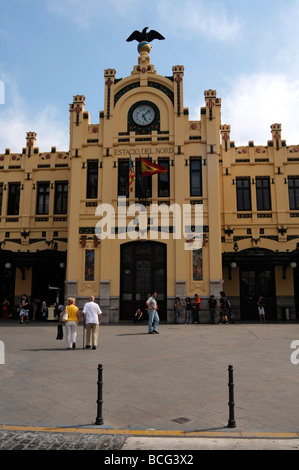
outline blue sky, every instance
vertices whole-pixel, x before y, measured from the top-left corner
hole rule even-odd
[[[10,147],[15,152],[22,152],[27,131],[37,131],[37,144],[41,151],[48,151],[54,145],[60,150],[67,150],[69,142],[69,106],[75,94],[84,94],[86,98],[86,110],[90,111],[92,124],[98,122],[99,111],[103,109],[104,69],[115,67],[118,79],[129,75],[138,61],[137,42],[127,43],[126,38],[136,29],[140,30],[147,26],[160,32],[167,39],[152,42],[151,61],[160,75],[171,75],[173,65],[184,65],[184,106],[189,107],[190,119],[200,119],[199,109],[204,103],[204,89],[215,89],[222,100],[222,124],[231,124],[231,137],[237,145],[246,145],[251,139],[258,145],[266,145],[271,136],[270,125],[277,122],[282,124],[282,134],[288,145],[299,144],[299,0],[221,0],[152,0],[148,2],[136,0],[0,0],[0,81],[0,154]]]

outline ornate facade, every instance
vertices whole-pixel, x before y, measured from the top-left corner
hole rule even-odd
[[[105,69],[104,78],[105,105],[96,124],[91,123],[83,95],[75,95],[70,108],[70,145],[67,153],[53,147],[49,152],[39,152],[35,132],[27,132],[26,145],[18,155],[7,149],[0,156],[0,245],[0,274],[2,278],[1,300],[8,296],[15,306],[23,293],[51,304],[73,295],[80,307],[92,293],[100,303],[105,323],[132,319],[137,306],[143,307],[149,292],[157,290],[161,321],[174,322],[174,299],[198,294],[201,298],[201,322],[209,321],[208,298],[212,293],[219,299],[219,292],[224,289],[231,301],[235,315],[241,320],[257,320],[257,296],[262,295],[266,301],[266,315],[270,320],[295,319],[299,308],[298,288],[299,272],[299,145],[289,145],[282,138],[281,124],[271,125],[272,137],[262,146],[250,141],[247,146],[238,146],[231,139],[234,130],[221,122],[221,100],[213,89],[205,91],[205,106],[201,108],[200,121],[191,121],[183,100],[184,66],[173,66],[171,76],[160,76],[150,61],[150,44],[139,48],[138,63],[127,78],[117,78],[115,69]],[[203,248],[185,250],[185,237],[176,238],[171,229],[175,222],[170,214],[170,232],[167,240],[159,221],[155,240],[151,240],[136,229],[136,239],[128,234],[127,227],[136,224],[136,216],[128,211],[125,225],[120,224],[119,196],[125,198],[127,210],[135,203],[142,201],[147,211],[148,226],[152,224],[149,209],[152,204],[189,205],[193,219],[197,205],[201,205],[203,216]],[[113,208],[116,217],[110,222],[115,237],[98,238],[96,228],[99,218],[97,208],[105,204]],[[141,157],[167,167],[167,174],[141,177]],[[128,181],[131,162],[136,178],[131,192]]]

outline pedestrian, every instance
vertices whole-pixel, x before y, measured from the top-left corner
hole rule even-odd
[[[190,297],[187,297],[185,300],[186,311],[186,315],[185,324],[191,324],[192,322],[192,312],[193,308],[192,307],[192,303]]]
[[[86,349],[92,348],[94,351],[96,348],[98,343],[99,325],[101,321],[102,312],[98,304],[93,300],[95,300],[94,296],[89,296],[89,302],[85,303],[83,310],[83,322],[86,327]]]
[[[64,307],[65,308],[63,304],[59,304],[57,307],[57,314],[60,321],[62,316],[62,315],[64,311]]]
[[[41,313],[41,320],[44,321],[48,318],[48,309],[47,305],[45,301],[42,302]]]
[[[8,319],[8,314],[9,302],[7,298],[5,298],[2,305],[3,315],[3,319]]]
[[[67,349],[75,349],[76,347],[77,327],[79,323],[80,317],[79,310],[75,303],[75,299],[71,297],[67,299],[67,305],[64,310],[63,314],[67,312],[68,317],[65,323],[66,325],[66,333]],[[63,315],[62,315],[60,320],[60,324],[61,323]]]
[[[25,293],[24,295],[23,293],[20,303],[20,323],[23,324],[24,322],[24,316],[26,319],[27,325],[29,322],[29,300]]]
[[[178,297],[176,297],[174,305],[175,315],[175,323],[178,324],[179,322],[179,318],[181,311],[181,305],[180,298]]]
[[[159,333],[157,330],[159,323],[159,316],[157,312],[157,304],[156,300],[157,294],[156,292],[153,292],[146,302],[148,309],[149,320],[148,325],[148,334]],[[152,328],[152,323],[153,325],[153,331]]]
[[[201,300],[198,295],[199,294],[195,294],[195,295],[193,303],[193,321],[194,325],[196,322],[198,325],[199,321],[199,316],[200,304]]]
[[[215,324],[215,314],[216,310],[217,302],[214,295],[211,295],[208,302],[210,311],[210,320],[212,324]]]
[[[134,317],[134,321],[135,323],[140,322],[144,321],[143,320],[143,313],[140,308],[141,307],[138,307],[135,313]]]
[[[257,301],[259,317],[260,322],[264,322],[266,321],[265,316],[265,304],[263,299],[262,296],[259,296],[258,303]]]
[[[228,307],[227,298],[224,291],[221,291],[220,294],[220,317],[219,324],[228,324],[227,311]]]
[[[33,301],[32,305],[33,311],[33,315],[32,320],[35,320],[37,315],[38,308],[38,304],[40,301],[40,299],[35,298]]]

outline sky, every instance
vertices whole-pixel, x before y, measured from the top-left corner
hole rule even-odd
[[[184,107],[188,107],[190,120],[200,120],[200,109],[204,104],[204,91],[210,89],[217,90],[217,97],[222,99],[221,122],[231,126],[231,138],[238,147],[252,141],[257,145],[266,145],[271,136],[270,126],[275,123],[282,124],[282,138],[290,145],[299,144],[299,0],[177,0],[77,0],[0,0],[0,154],[7,148],[20,154],[26,143],[26,131],[37,132],[37,145],[43,153],[55,146],[61,151],[69,149],[69,107],[74,95],[82,94],[86,97],[85,108],[91,114],[91,123],[99,123],[99,112],[103,109],[104,87],[104,69],[116,68],[116,78],[128,77],[138,61],[137,42],[126,42],[127,37],[136,29],[141,31],[146,26],[159,32],[166,38],[162,41],[153,40],[150,59],[159,75],[170,76],[174,65],[184,65]]]

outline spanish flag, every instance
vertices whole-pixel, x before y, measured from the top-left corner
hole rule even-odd
[[[164,167],[164,166],[153,163],[146,159],[142,158],[141,159],[141,165],[142,177],[145,177],[153,175],[157,173],[167,173],[168,170]]]
[[[130,158],[129,167],[129,189],[131,193],[133,190],[133,182],[135,179],[135,172],[134,172],[132,160]]]

